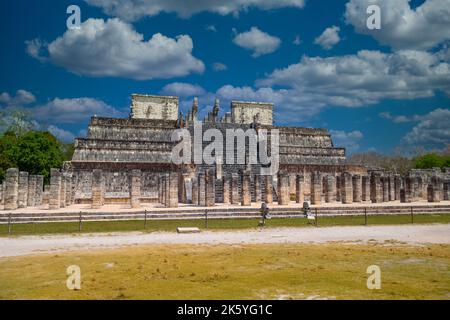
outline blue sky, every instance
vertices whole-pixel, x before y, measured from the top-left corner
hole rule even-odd
[[[186,111],[194,95],[198,96],[202,113],[209,109],[215,97],[220,97],[222,112],[228,111],[230,99],[274,101],[277,125],[329,128],[337,145],[346,147],[350,153],[372,150],[391,154],[397,147],[410,148],[443,149],[450,141],[450,49],[450,0],[399,1],[339,0],[335,1],[287,0],[183,1],[179,0],[115,1],[115,7],[107,0],[65,1],[37,1],[17,0],[0,2],[0,30],[3,47],[0,53],[0,107],[20,106],[33,110],[37,122],[66,141],[84,134],[91,115],[123,117],[129,115],[130,93],[167,94],[180,95],[181,110]],[[367,15],[365,10],[371,2],[381,7],[381,30],[369,31],[365,26]],[[67,30],[67,6],[77,4],[81,10],[81,30]]]

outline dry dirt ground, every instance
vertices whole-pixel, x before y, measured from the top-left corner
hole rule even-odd
[[[226,244],[284,244],[307,243],[324,243],[337,241],[346,242],[362,242],[360,243],[395,241],[414,245],[427,244],[450,244],[450,224],[436,224],[432,225],[372,226],[360,226],[312,228],[279,228],[260,230],[224,231],[205,231],[195,234],[180,234],[165,232],[142,233],[138,232],[99,234],[67,235],[30,236],[0,238],[0,257],[18,256],[41,253],[112,248],[141,245],[164,244],[207,244],[211,245]]]

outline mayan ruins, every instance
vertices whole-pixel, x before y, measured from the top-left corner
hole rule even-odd
[[[410,203],[422,201],[436,203],[450,200],[450,168],[445,169],[413,170],[405,177],[392,173],[346,164],[346,150],[334,145],[330,134],[326,129],[275,126],[273,122],[274,105],[270,103],[231,101],[231,112],[225,112],[223,117],[219,117],[220,104],[217,98],[212,110],[200,122],[197,118],[199,109],[198,100],[194,99],[191,109],[186,116],[179,112],[178,97],[133,94],[129,118],[116,118],[92,117],[88,129],[87,138],[76,138],[73,160],[64,164],[63,168],[52,168],[49,185],[44,186],[43,177],[22,172],[14,168],[9,169],[1,186],[1,202],[5,211],[29,207],[54,210],[78,204],[88,205],[93,209],[100,209],[105,205],[119,205],[137,209],[143,206],[176,208],[182,205],[189,207],[242,206],[258,206],[263,202],[272,205],[301,205],[306,200],[317,206],[336,203],[351,205],[361,203]],[[245,140],[245,151],[234,144],[235,157],[244,157],[245,163],[234,162],[232,165],[221,159],[211,164],[174,164],[171,157],[173,148],[179,143],[171,139],[175,130],[185,128],[194,136],[195,127],[201,125],[203,131],[214,129],[220,131],[225,137],[227,129],[241,130],[279,130],[279,169],[276,175],[261,175],[261,164],[249,163],[249,139]],[[224,145],[223,155],[227,153]],[[208,143],[203,141],[204,148]]]

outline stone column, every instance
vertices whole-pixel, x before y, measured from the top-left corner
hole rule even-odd
[[[439,195],[439,193],[434,184],[429,184],[427,188],[427,194],[428,202],[432,202],[435,203],[440,202]]]
[[[383,195],[383,202],[389,202],[389,180],[387,176],[383,176],[381,179],[382,183]]]
[[[199,193],[198,180],[195,176],[193,179],[192,177],[192,204],[197,205],[199,204]]]
[[[304,199],[302,187],[303,180],[303,176],[301,175],[296,175],[296,184],[295,191],[296,203],[303,203]]]
[[[206,206],[206,178],[204,173],[199,173],[198,178],[198,205],[204,207]]]
[[[179,181],[178,172],[170,172],[169,177],[169,190],[168,195],[169,199],[168,203],[168,207],[173,208],[179,207],[178,206],[178,183]]]
[[[449,201],[450,199],[450,181],[445,181],[443,185],[443,200],[445,201]]]
[[[289,177],[286,173],[285,173],[279,173],[278,176],[278,205],[288,205],[290,201]]]
[[[336,179],[336,200],[337,202],[341,202],[342,201],[341,190],[341,175],[337,175],[335,179]]]
[[[238,204],[240,203],[239,188],[239,175],[234,173],[232,174],[231,183],[231,204]]]
[[[225,173],[222,177],[224,178],[222,179],[223,185],[222,190],[223,192],[223,203],[226,204],[230,204],[230,191],[231,177],[230,175]]]
[[[353,202],[361,202],[362,198],[362,180],[360,175],[354,175],[352,178],[353,197]]]
[[[0,202],[3,206],[4,204],[4,186],[5,184],[3,183],[1,184],[0,185]]]
[[[141,176],[142,172],[138,169],[133,169],[129,174],[129,186],[130,200],[130,204],[131,208],[140,208],[141,186]]]
[[[65,173],[62,173],[61,176],[61,186],[60,193],[61,191],[60,198],[60,207],[63,208],[65,207],[66,203],[66,178]]]
[[[69,172],[65,173],[65,185],[66,183],[65,192],[65,203],[66,207],[70,206],[72,203],[72,198],[73,194],[72,189],[73,189],[72,182],[72,173],[67,173]],[[103,189],[104,191],[104,188]]]
[[[57,169],[51,169],[50,180],[49,204],[49,209],[53,210],[61,208],[60,207],[61,185],[61,172]]]
[[[419,194],[420,192],[420,188],[419,177],[415,176],[416,177],[412,177],[412,186],[411,190],[412,194],[412,201],[414,202],[418,201],[420,197]]]
[[[251,206],[251,201],[250,182],[250,174],[248,171],[244,171],[242,172],[241,173],[241,187],[242,191],[241,204],[243,206]]]
[[[29,176],[28,172],[19,172],[18,189],[19,187],[18,196],[18,208],[25,208],[27,207],[28,197],[28,180]]]
[[[431,179],[431,184],[433,185],[434,195],[434,201],[432,202],[439,202],[443,200],[443,182],[442,178],[437,176],[433,176]]]
[[[404,198],[400,201],[406,203],[411,203],[412,201],[412,196],[413,190],[412,192],[413,186],[413,181],[412,177],[407,176],[405,180],[404,193]]]
[[[207,207],[211,207],[215,206],[215,175],[214,170],[211,169],[206,171],[205,180],[205,187],[206,185],[205,194],[205,204]]]
[[[36,184],[37,176],[35,175],[31,175],[29,176],[28,185],[28,189],[27,206],[31,207],[35,207],[36,203]]]
[[[164,204],[163,194],[164,186],[163,176],[160,174],[158,174],[158,203],[163,204]]]
[[[18,208],[18,192],[19,170],[15,168],[11,168],[6,171],[4,197],[5,198],[4,205],[4,210],[14,210]]]
[[[389,201],[395,201],[395,190],[394,177],[393,175],[389,175],[388,179],[389,187]]]
[[[99,209],[103,206],[104,202],[103,195],[104,183],[103,174],[102,170],[98,169],[94,169],[92,173],[92,209]],[[132,177],[130,180],[130,185],[132,181]]]
[[[311,175],[311,204],[318,205],[320,205],[322,200],[322,181],[320,172],[312,172]]]
[[[381,203],[383,199],[383,190],[381,180],[381,175],[378,173],[372,173],[370,179],[370,195],[372,203]]]
[[[6,184],[6,177],[5,179],[2,183],[2,193],[1,204],[3,205],[5,204],[5,200]]]
[[[264,176],[265,182],[265,189],[264,202],[267,204],[272,204],[273,202],[273,176],[269,175],[265,175],[267,176]]]
[[[367,176],[363,176],[362,179],[362,201],[370,201],[370,178]]]
[[[262,198],[261,193],[261,182],[260,175],[257,175],[257,174],[253,176],[254,186],[255,198],[255,202],[261,202]]]
[[[327,175],[326,178],[325,183],[326,183],[325,202],[328,203],[334,203],[336,200],[336,184],[334,175]]]
[[[395,175],[394,178],[394,189],[395,195],[394,193],[395,199],[396,200],[400,200],[400,195],[401,183],[401,179],[400,175]]]
[[[345,204],[349,204],[353,203],[353,185],[352,176],[349,172],[344,172],[341,176],[341,195],[342,203]]]
[[[36,181],[35,200],[35,206],[38,207],[42,205],[43,201],[43,191],[44,185],[43,187],[44,181],[44,176],[40,175],[37,175],[36,177]]]

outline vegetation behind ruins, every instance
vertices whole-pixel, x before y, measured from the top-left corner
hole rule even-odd
[[[368,166],[373,169],[387,170],[397,174],[405,175],[412,169],[425,169],[450,167],[450,145],[446,150],[442,151],[429,152],[425,152],[422,150],[417,150],[411,155],[407,156],[398,154],[392,155],[385,155],[375,152],[371,152],[357,153],[353,154],[347,158],[347,162],[351,164]]]
[[[11,109],[0,111],[0,128],[3,132],[0,137],[0,182],[4,179],[5,172],[9,168],[19,168],[19,170],[35,174],[43,175],[46,183],[48,183],[50,174],[50,168],[60,168],[65,160],[71,160],[73,152],[73,143],[65,144],[60,141],[48,131],[39,129],[36,124],[29,120],[30,115],[26,110],[18,109]]]

